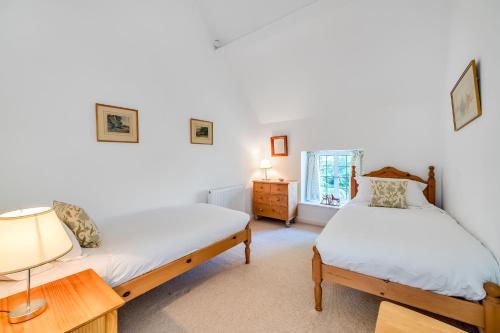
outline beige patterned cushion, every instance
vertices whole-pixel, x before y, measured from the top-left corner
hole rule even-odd
[[[407,181],[394,181],[376,180],[372,180],[372,186],[373,192],[370,204],[371,207],[377,207],[398,208],[407,209],[406,195],[406,191],[408,183]]]
[[[69,227],[76,237],[81,246],[85,248],[95,248],[100,246],[100,236],[96,225],[82,208],[74,205],[56,201],[54,201],[53,206],[56,213],[60,220],[64,222]]]

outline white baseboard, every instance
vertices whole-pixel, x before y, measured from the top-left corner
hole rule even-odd
[[[313,225],[320,226],[324,227],[326,224],[325,222],[317,220],[308,219],[300,217],[297,217],[296,220],[297,222],[307,224]]]

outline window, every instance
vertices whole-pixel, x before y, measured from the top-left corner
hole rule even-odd
[[[361,167],[361,160],[363,156],[363,151],[359,150],[331,150],[329,151],[315,151],[302,153],[302,201],[314,203],[327,203],[329,200],[323,200],[325,196],[329,196],[333,195],[335,199],[338,199],[340,205],[347,203],[350,199],[350,188],[351,166],[356,165],[358,172]]]
[[[342,152],[329,151],[325,152],[320,152],[319,157],[319,173],[320,199],[325,195],[334,195],[334,197],[339,199],[341,204],[347,202],[350,198],[350,188],[351,166],[351,162],[352,154],[348,152]]]

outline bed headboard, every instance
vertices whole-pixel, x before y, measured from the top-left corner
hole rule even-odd
[[[393,167],[385,167],[381,169],[365,174],[362,176],[373,177],[386,178],[407,179],[417,181],[423,183],[427,185],[423,192],[425,196],[430,203],[435,204],[436,199],[435,194],[435,182],[434,166],[429,166],[428,176],[428,180],[426,181],[419,177],[406,172],[401,171]],[[351,179],[351,199],[355,197],[357,193],[358,185],[355,179],[356,175],[356,171],[355,166],[352,166]]]

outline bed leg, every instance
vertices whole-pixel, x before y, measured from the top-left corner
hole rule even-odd
[[[484,333],[500,333],[500,286],[494,283],[488,282],[484,284],[484,288],[487,294],[486,298],[482,302],[484,309],[484,316],[485,322]]]
[[[251,235],[251,230],[248,224],[246,228],[247,232],[247,238],[244,242],[245,246],[245,264],[249,264],[250,262],[250,253]]]
[[[315,307],[316,311],[322,311],[322,289],[321,285],[322,281],[322,264],[321,257],[316,247],[313,247],[314,254],[312,260],[312,278],[314,282],[314,287]]]

